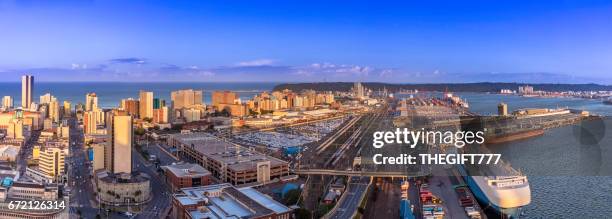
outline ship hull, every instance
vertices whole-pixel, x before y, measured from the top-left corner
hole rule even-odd
[[[545,130],[541,129],[536,129],[538,130],[532,130],[520,132],[509,134],[492,137],[487,138],[486,143],[489,144],[497,144],[509,142],[519,140],[530,138],[543,135]]]
[[[492,210],[494,213],[503,217],[518,218],[520,212],[520,208],[502,208],[492,203],[475,181],[472,176],[464,176],[465,181],[475,197],[485,210]]]

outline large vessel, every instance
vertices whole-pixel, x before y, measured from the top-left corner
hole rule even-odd
[[[517,140],[520,140],[533,137],[540,136],[544,134],[544,130],[540,128],[536,128],[538,129],[523,130],[517,131],[510,133],[503,133],[495,135],[487,136],[485,142],[490,145],[491,144],[497,144],[509,142]]]
[[[612,105],[612,98],[609,98],[605,100],[604,99],[603,103],[608,105]]]
[[[531,201],[531,193],[528,178],[501,160],[497,165],[485,165],[469,166],[471,165],[462,166],[459,169],[464,179],[476,198],[481,204],[485,211],[492,211],[504,217],[517,218],[521,212],[521,207],[528,205]]]

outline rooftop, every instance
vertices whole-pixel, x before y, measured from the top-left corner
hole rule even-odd
[[[223,141],[212,135],[204,133],[190,133],[188,134],[176,134],[171,137],[179,141],[184,145],[188,146],[190,145],[193,149],[209,158],[228,165],[228,168],[237,171],[243,171],[250,170],[256,167],[257,163],[270,161],[270,165],[273,166],[287,164],[287,162],[281,160],[273,157],[271,157],[238,145]]]
[[[164,170],[169,171],[173,174],[178,177],[200,177],[208,175],[210,175],[210,172],[201,166],[197,164],[192,164],[189,163],[185,164],[177,164],[173,165],[163,166],[162,167]]]
[[[233,217],[244,218],[260,217],[270,215],[275,213],[280,214],[290,211],[291,209],[250,187],[238,189],[227,183],[223,184],[219,184],[206,186],[186,188],[181,189],[181,194],[176,194],[174,198],[183,205],[195,205],[199,203],[204,203],[204,206],[199,206],[198,210],[189,212],[193,218],[229,218]]]

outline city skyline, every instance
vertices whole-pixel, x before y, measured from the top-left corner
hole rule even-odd
[[[250,5],[241,2],[231,4],[192,2],[170,3],[72,1],[53,2],[5,1],[0,4],[0,25],[8,27],[0,39],[6,52],[0,55],[0,73],[4,76],[0,81],[14,81],[15,76],[32,73],[41,81],[261,81],[288,82],[313,81],[372,81],[405,83],[464,82],[593,83],[611,84],[612,80],[608,75],[612,67],[607,61],[612,47],[606,40],[612,33],[609,23],[612,7],[611,3],[601,1],[531,2],[518,5],[507,2],[417,3],[413,2],[351,3],[296,2],[290,5],[278,2],[266,2]],[[32,40],[38,36],[45,36],[44,41]]]

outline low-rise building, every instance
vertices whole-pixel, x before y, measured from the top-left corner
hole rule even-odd
[[[95,181],[98,192],[100,202],[106,204],[115,206],[122,205],[136,205],[148,202],[151,198],[151,189],[149,176],[143,173],[133,172],[131,173],[113,174],[105,170],[95,172]]]
[[[187,160],[198,164],[210,171],[212,175],[224,182],[228,182],[235,185],[251,183],[265,183],[270,181],[275,178],[279,178],[289,175],[289,167],[288,163],[279,159],[269,156],[263,154],[236,144],[229,143],[207,133],[189,133],[185,134],[175,134],[168,137],[168,144],[177,148],[179,156]]]
[[[211,173],[198,164],[175,164],[173,165],[163,166],[161,167],[164,171],[166,178],[167,183],[171,186],[173,191],[177,190],[181,188],[190,187],[202,186],[211,184]]]
[[[184,188],[178,193],[173,196],[172,204],[173,208],[171,218],[177,219],[208,218],[214,219],[227,218],[248,218],[257,219],[261,218],[278,219],[287,219],[291,218],[292,210],[286,206],[259,192],[251,187],[237,188],[227,183],[223,184],[218,184],[207,186]]]

